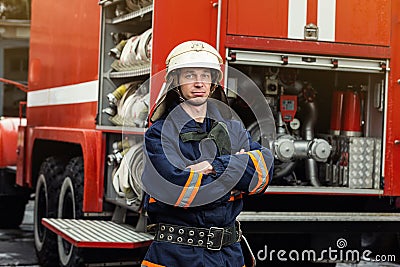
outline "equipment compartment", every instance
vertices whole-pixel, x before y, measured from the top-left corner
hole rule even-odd
[[[306,55],[291,55],[232,50],[228,59],[231,66],[250,77],[261,90],[273,113],[276,124],[276,140],[270,144],[275,150],[275,172],[270,191],[280,191],[279,187],[289,187],[288,191],[297,191],[312,192],[329,188],[332,192],[353,193],[366,189],[373,194],[383,191],[383,181],[381,177],[382,161],[382,145],[384,118],[385,76],[388,65],[386,61],[343,58],[330,58]],[[246,90],[246,85],[239,84],[227,90],[239,93],[235,95],[230,93],[230,104],[241,118],[255,140],[262,142],[263,138],[251,109],[240,97],[241,90]],[[230,80],[235,78],[228,75],[228,85]],[[330,149],[328,158],[325,153]]]
[[[139,90],[140,85],[148,79],[151,69],[152,19],[153,6],[151,1],[108,1],[103,3],[102,14],[101,44],[100,73],[100,84],[99,113],[98,125],[103,129],[119,130],[123,127],[128,127],[143,133],[140,129],[146,127],[146,120],[149,110],[149,93],[148,88],[142,88]],[[130,109],[137,109],[139,115],[132,117],[126,117],[131,114]]]

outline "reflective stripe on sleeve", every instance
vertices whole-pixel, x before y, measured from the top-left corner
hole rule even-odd
[[[203,174],[198,172],[190,171],[190,174],[188,179],[176,203],[175,202],[175,206],[182,207],[189,207],[192,202],[194,199],[199,189],[201,182]]]
[[[255,167],[257,174],[258,180],[257,184],[253,189],[249,189],[250,193],[248,194],[255,194],[259,193],[263,191],[267,185],[269,180],[269,175],[267,167],[264,158],[262,154],[259,150],[254,150],[256,151],[252,151],[246,152],[250,157]]]
[[[150,262],[146,260],[143,260],[141,264],[141,267],[166,267],[163,265],[161,265]]]

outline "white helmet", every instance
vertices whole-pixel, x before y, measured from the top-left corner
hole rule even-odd
[[[177,79],[177,75],[176,70],[189,67],[200,68],[207,68],[211,69],[213,87],[211,91],[210,97],[228,103],[225,93],[219,84],[222,79],[222,73],[221,69],[222,59],[217,50],[207,43],[200,41],[186,41],[176,46],[169,54],[166,60],[166,82],[163,88],[165,89],[160,92],[161,95],[149,115],[150,122],[153,122],[160,118],[169,109],[167,108],[175,103],[183,102],[184,100],[179,90],[179,83]]]
[[[222,76],[221,65],[223,62],[221,57],[217,50],[213,47],[207,43],[200,41],[187,41],[180,44],[173,49],[169,54],[166,60],[167,72],[167,79],[170,74],[175,70],[188,67],[192,67],[209,68],[217,71],[217,77],[214,78],[214,82],[218,83],[222,80]]]

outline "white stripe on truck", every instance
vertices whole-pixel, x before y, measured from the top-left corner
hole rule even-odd
[[[71,104],[91,102],[95,102],[98,101],[98,92],[99,80],[92,81],[76,84],[58,87],[40,90],[28,92],[27,97],[27,106],[29,107],[48,106],[52,105]]]

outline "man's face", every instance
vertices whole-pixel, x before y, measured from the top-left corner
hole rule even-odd
[[[211,75],[211,71],[207,68],[182,68],[179,75],[179,81],[181,92],[183,96],[190,104],[198,106],[204,104],[207,100],[208,96],[210,95],[211,83],[212,80]]]

